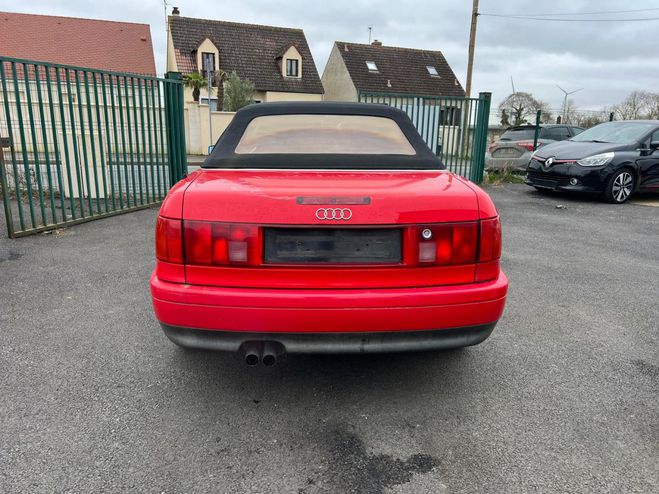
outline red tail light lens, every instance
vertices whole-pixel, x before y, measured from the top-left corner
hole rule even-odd
[[[542,146],[542,143],[538,142],[536,146],[534,148],[534,142],[532,141],[520,141],[516,143],[516,146],[521,147],[531,152],[538,148]]]
[[[501,227],[499,217],[495,217],[487,220],[481,220],[480,225],[480,244],[478,260],[480,262],[487,262],[499,259],[501,255]]]
[[[156,255],[157,259],[166,262],[179,264],[183,263],[183,237],[182,233],[181,220],[170,219],[162,217],[158,217],[156,227]]]
[[[413,236],[418,239],[417,256],[418,263],[422,265],[428,264],[439,265],[457,265],[475,263],[478,235],[478,222],[465,222],[465,223],[439,224],[413,228]]]
[[[475,281],[480,282],[495,280],[500,274],[499,261],[501,253],[501,230],[499,217],[480,221],[410,227],[407,236],[408,253],[405,257],[405,264],[415,266],[452,266],[472,264],[476,264]]]
[[[185,254],[186,264],[201,265],[259,265],[258,252],[258,229],[257,225],[235,224],[229,224],[199,221],[184,221]]]

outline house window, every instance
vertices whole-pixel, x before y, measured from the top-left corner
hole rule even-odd
[[[433,66],[426,66],[426,68],[431,77],[439,77],[439,75],[437,69]]]
[[[299,75],[299,61],[296,59],[286,59],[286,76],[289,77],[298,77]]]
[[[217,98],[211,98],[211,102],[210,107],[211,105],[211,111],[218,111],[218,102]],[[208,105],[208,101],[209,101],[207,97],[201,97],[200,100],[200,104],[204,105]]]
[[[215,72],[215,54],[207,52],[202,52],[202,73],[205,79],[208,77],[208,69],[210,69],[211,75]]]
[[[377,66],[374,61],[367,61],[365,62],[367,66],[367,67],[370,72],[378,72],[378,70]]]

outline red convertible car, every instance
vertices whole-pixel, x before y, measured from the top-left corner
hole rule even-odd
[[[173,186],[161,207],[156,226],[156,267],[150,282],[155,313],[167,337],[182,347],[245,352],[246,363],[271,365],[287,352],[380,352],[445,349],[478,344],[489,336],[505,308],[508,280],[500,269],[501,231],[497,210],[488,195],[473,183],[448,171],[422,140],[406,113],[383,105],[323,103],[267,103],[248,106],[238,112],[201,168]]]

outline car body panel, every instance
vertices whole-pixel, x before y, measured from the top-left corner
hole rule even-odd
[[[496,322],[503,312],[509,282],[502,272],[496,280],[486,283],[438,287],[365,290],[354,289],[306,290],[251,289],[180,285],[163,281],[154,274],[151,279],[151,290],[155,312],[160,322],[171,326],[214,330],[286,332],[361,332],[429,330],[471,326]]]
[[[183,217],[190,220],[298,225],[319,224],[347,224],[342,220],[321,221],[316,218],[316,210],[332,204],[298,204],[298,198],[333,198],[340,206],[342,198],[368,198],[368,204],[343,205],[353,211],[349,225],[395,224],[456,221],[467,221],[479,219],[479,210],[477,197],[473,190],[455,175],[446,171],[371,171],[223,170],[202,170],[188,188],[183,209]]]

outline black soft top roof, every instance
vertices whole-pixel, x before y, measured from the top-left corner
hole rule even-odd
[[[381,104],[330,102],[280,102],[252,104],[239,110],[214,147],[212,152],[204,162],[201,168],[275,168],[324,169],[441,169],[445,167],[424,142],[406,113],[393,107]],[[415,150],[416,155],[320,154],[236,154],[235,150],[249,122],[256,117],[274,115],[288,115],[291,114],[352,115],[384,117],[394,120]]]

